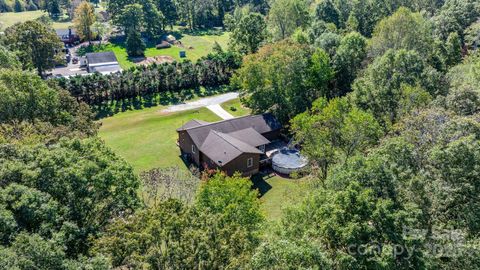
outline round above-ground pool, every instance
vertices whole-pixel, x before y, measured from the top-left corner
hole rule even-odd
[[[272,158],[272,164],[273,170],[278,173],[288,175],[295,171],[297,171],[303,168],[308,164],[308,160],[305,157],[301,156],[299,151],[294,149],[283,148],[275,153]]]

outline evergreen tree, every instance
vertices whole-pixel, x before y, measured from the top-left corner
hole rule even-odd
[[[129,30],[131,31],[127,34],[126,45],[126,49],[129,56],[143,56],[146,48],[146,46],[141,37],[140,33],[136,31],[132,30]]]
[[[20,12],[25,11],[25,9],[21,1],[19,0],[15,0],[14,8],[15,12]]]
[[[459,34],[456,32],[454,32],[449,35],[445,44],[446,57],[445,61],[447,66],[453,66],[461,62],[462,58],[462,46]]]

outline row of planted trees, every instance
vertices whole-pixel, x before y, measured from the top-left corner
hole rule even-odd
[[[159,64],[154,64],[147,66],[137,66],[119,73],[104,75],[97,73],[90,76],[78,76],[58,79],[59,85],[68,91],[79,100],[83,101],[90,105],[97,105],[107,101],[121,100],[158,93],[173,92],[179,92],[185,89],[193,89],[201,87],[214,87],[228,84],[233,73],[240,65],[241,61],[240,57],[232,53],[226,52],[219,52],[200,59],[195,63],[189,61]]]

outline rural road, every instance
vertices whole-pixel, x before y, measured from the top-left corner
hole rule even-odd
[[[204,98],[193,101],[180,104],[172,105],[165,109],[160,112],[166,113],[183,111],[201,108],[206,107],[214,113],[223,119],[229,119],[234,118],[233,116],[223,109],[219,104],[238,98],[239,94],[236,92],[232,92],[230,93],[222,94],[217,96]]]

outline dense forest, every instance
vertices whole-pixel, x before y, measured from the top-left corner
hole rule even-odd
[[[190,0],[110,0],[105,3],[113,25],[122,29],[134,48],[141,37],[156,39],[167,31],[169,26],[184,25],[192,32],[219,26],[230,32],[229,48],[216,48],[213,53],[197,61],[135,67],[116,74],[53,79],[43,79],[45,71],[51,69],[59,52],[59,41],[50,26],[39,20],[15,24],[0,35],[0,269],[480,269],[480,50],[480,2],[475,0],[284,0],[262,1]],[[152,94],[223,85],[239,91],[242,103],[256,113],[270,112],[284,124],[283,133],[292,138],[310,162],[306,176],[310,188],[298,204],[286,205],[280,222],[267,222],[261,210],[258,191],[252,188],[252,181],[239,175],[229,177],[219,172],[207,172],[198,177],[175,168],[158,168],[139,174],[99,138],[94,105]],[[71,1],[45,0],[18,3],[48,10],[51,15],[69,11]],[[7,10],[8,2],[0,0],[0,10]]]

